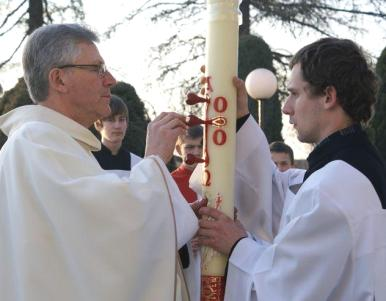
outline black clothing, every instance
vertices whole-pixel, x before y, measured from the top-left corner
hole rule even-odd
[[[188,268],[190,264],[190,260],[189,255],[187,244],[186,244],[180,248],[178,251],[181,262],[181,264],[184,269]]]
[[[93,154],[99,163],[102,168],[106,170],[126,170],[130,171],[131,169],[131,159],[130,152],[121,147],[116,155],[113,155],[109,149],[105,146],[102,144],[101,150],[96,152],[93,152]]]
[[[304,177],[304,181],[314,172],[321,168],[331,161],[338,160],[344,161],[359,171],[369,179],[377,193],[385,210],[386,206],[386,166],[374,146],[372,145],[363,129],[358,123],[354,125],[334,133],[329,136],[316,146],[307,159],[309,167]]]

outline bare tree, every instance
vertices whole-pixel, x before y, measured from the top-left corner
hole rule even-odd
[[[269,22],[274,27],[283,27],[295,36],[301,33],[318,33],[325,36],[333,36],[336,28],[345,28],[352,31],[361,32],[366,30],[358,24],[369,19],[376,21],[382,26],[386,26],[386,11],[385,0],[299,0],[295,1],[281,0],[244,0],[239,8],[243,11],[243,24],[240,28],[240,35],[253,34],[265,37],[262,33],[255,32],[256,25],[263,21]],[[135,18],[151,14],[151,22],[174,22],[176,29],[164,42],[153,49],[153,63],[158,63],[160,66],[158,80],[165,80],[190,62],[203,57],[205,40],[203,35],[187,33],[186,29],[194,24],[202,21],[204,11],[206,7],[205,0],[170,0],[166,1],[148,0],[129,13],[125,19],[114,25],[106,32],[107,36],[111,35],[120,25]],[[273,50],[273,55],[275,62],[275,67],[284,74],[291,54]],[[171,89],[192,85],[196,83],[197,73],[184,78],[184,82],[174,81],[175,85]],[[185,55],[172,63],[167,58],[174,57],[176,53],[180,53],[184,51]],[[282,83],[285,79],[280,79]]]
[[[21,0],[15,4],[16,1],[9,1],[0,4],[0,11],[2,16],[6,16],[0,22],[0,38],[4,38],[8,34],[14,31],[19,31],[22,33],[18,41],[12,47],[8,47],[11,51],[8,57],[0,62],[0,70],[10,61],[21,46],[26,37],[37,28],[45,24],[52,23],[54,19],[63,17],[67,13],[72,12],[75,19],[82,20],[84,19],[83,6],[82,0],[68,0],[69,4],[64,6],[59,6],[52,1],[44,0]]]

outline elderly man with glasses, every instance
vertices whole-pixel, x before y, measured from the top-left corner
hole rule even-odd
[[[99,40],[92,31],[75,24],[47,25],[38,29],[30,36],[23,53],[24,75],[30,95],[36,105],[20,107],[0,117],[0,129],[9,136],[0,154],[0,189],[1,193],[0,210],[0,301],[30,300],[49,301],[113,300],[117,301],[140,300],[187,300],[186,289],[180,275],[180,267],[176,256],[177,249],[190,240],[197,229],[197,220],[192,210],[183,198],[165,166],[165,162],[171,158],[177,137],[185,132],[186,128],[183,116],[173,113],[162,113],[149,125],[145,157],[132,171],[130,177],[121,178],[102,169],[91,152],[100,149],[100,141],[87,129],[97,120],[110,115],[110,89],[116,82],[106,66],[95,44]]]

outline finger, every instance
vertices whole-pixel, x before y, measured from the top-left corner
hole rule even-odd
[[[157,115],[153,121],[152,119],[152,122],[156,122],[162,119],[166,116],[167,113],[165,112],[161,112],[158,116]]]
[[[211,247],[213,243],[212,239],[204,237],[200,237],[199,240],[199,245],[202,246],[207,246]]]
[[[237,90],[242,93],[246,95],[247,94],[244,81],[236,76],[234,76],[232,82],[233,80],[233,83]]]
[[[213,220],[201,219],[199,221],[199,225],[200,229],[210,229],[215,228],[215,223],[217,222]]]
[[[158,122],[162,121],[164,122],[173,119],[179,119],[183,120],[185,117],[184,115],[176,113],[177,112],[163,112],[155,118],[152,122],[158,121]]]
[[[210,207],[204,207],[200,209],[199,212],[202,215],[206,215],[215,219],[216,220],[223,218],[227,218],[227,216],[220,211],[214,208]]]
[[[205,69],[206,69],[205,65],[203,65],[200,67],[200,71],[203,73],[205,73]]]
[[[236,76],[234,76],[232,80],[234,85],[236,86],[234,87],[240,88],[244,86],[244,81]]]
[[[191,207],[194,212],[195,212],[197,216],[198,214],[199,209],[205,206],[207,206],[207,199],[203,198],[205,199],[198,200],[192,203],[191,202]]]
[[[203,238],[208,238],[215,239],[216,236],[217,238],[216,232],[214,230],[208,229],[202,229],[200,228],[198,232],[198,240],[202,239]]]
[[[172,129],[180,127],[186,129],[187,129],[187,126],[185,120],[178,119],[174,118],[175,119],[171,119],[166,122],[161,124],[160,122],[159,127],[170,129]]]
[[[177,137],[181,135],[186,135],[186,129],[181,127],[177,127],[169,130],[170,131],[170,135],[172,136],[174,140],[177,140]]]
[[[163,119],[156,121],[158,122],[153,122],[152,126],[154,127],[161,128],[173,129],[174,128],[180,127],[186,130],[188,128],[185,121],[185,117],[178,116],[166,115]]]

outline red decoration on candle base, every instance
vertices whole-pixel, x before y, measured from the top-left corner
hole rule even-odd
[[[224,300],[225,290],[225,277],[223,276],[207,276],[203,275],[201,279],[201,301],[222,301]]]

